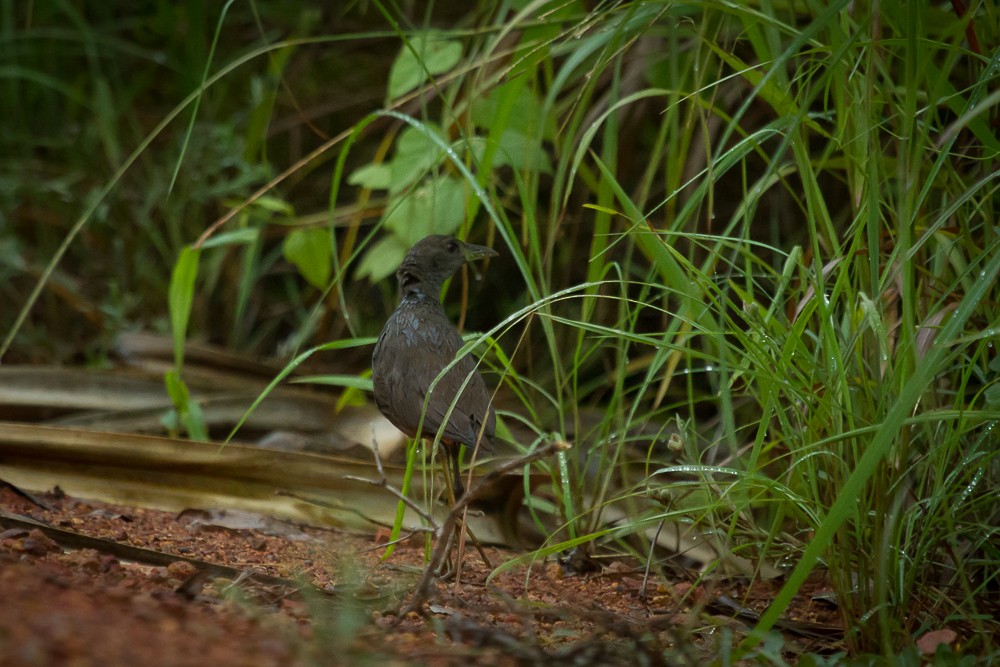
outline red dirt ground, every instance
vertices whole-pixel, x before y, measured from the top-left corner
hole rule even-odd
[[[570,574],[555,560],[509,570],[485,582],[491,571],[473,548],[464,555],[461,583],[441,583],[424,616],[412,613],[401,619],[390,613],[406,603],[423,567],[424,539],[411,537],[386,561],[381,560],[383,537],[284,525],[274,536],[257,530],[219,528],[194,516],[78,500],[50,492],[40,497],[51,509],[40,507],[5,488],[0,493],[0,508],[64,530],[293,581],[232,580],[199,574],[199,567],[186,561],[154,566],[90,548],[67,548],[36,528],[5,525],[0,541],[0,664],[8,666],[62,665],[235,666],[361,664],[396,665],[637,664],[702,663],[742,636],[748,626],[709,603],[725,595],[758,612],[769,602],[779,584],[763,583],[749,589],[741,582],[695,587],[689,582],[650,581],[643,595],[643,572],[636,564],[614,559],[592,574]],[[836,613],[811,596],[826,589],[820,581],[799,597],[792,616],[799,621],[836,625]],[[836,636],[809,639],[785,634],[786,655],[838,649]],[[519,554],[486,548],[493,567]]]

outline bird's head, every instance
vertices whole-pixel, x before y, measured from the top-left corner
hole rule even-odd
[[[419,291],[437,297],[444,282],[449,278],[464,264],[478,259],[499,255],[496,251],[484,246],[469,244],[455,238],[443,235],[431,235],[419,241],[411,248],[396,273],[403,294]]]

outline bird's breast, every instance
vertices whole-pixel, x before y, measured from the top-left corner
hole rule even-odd
[[[397,347],[416,348],[424,350],[437,350],[455,347],[455,341],[461,342],[457,332],[439,305],[425,302],[410,303],[404,300],[387,322],[382,337],[384,345],[386,339],[392,339]]]

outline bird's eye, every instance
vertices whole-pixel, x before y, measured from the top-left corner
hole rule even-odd
[[[448,241],[447,248],[448,252],[454,254],[459,250],[459,244],[455,241]]]

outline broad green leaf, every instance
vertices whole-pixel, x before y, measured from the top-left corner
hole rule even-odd
[[[347,180],[349,184],[375,190],[380,190],[389,189],[392,179],[392,167],[388,164],[383,163],[379,164],[372,163],[360,167],[350,174]]]
[[[440,162],[444,155],[443,149],[428,136],[425,131],[440,137],[441,133],[440,129],[432,123],[423,124],[424,131],[408,126],[401,131],[396,143],[395,154],[391,162],[391,173],[389,187],[390,193],[401,192],[425,175],[427,171]]]
[[[487,143],[487,138],[480,136],[473,136],[467,138],[459,139],[454,146],[457,153],[464,156],[467,154],[471,157],[473,164],[481,164],[486,153]]]
[[[462,223],[465,213],[465,187],[462,181],[446,176],[440,176],[426,181],[409,191],[399,199],[392,200],[383,219],[384,228],[392,231],[403,243],[407,248],[426,236],[433,234],[453,234]]]
[[[310,284],[319,289],[324,289],[330,277],[332,264],[332,257],[331,252],[332,244],[330,231],[326,228],[294,229],[287,235],[283,247],[283,254],[286,260],[293,264]]]
[[[549,156],[540,145],[528,136],[514,129],[507,129],[501,136],[493,165],[507,165],[519,170],[530,170],[548,174],[552,173],[552,166]]]
[[[391,101],[420,86],[432,76],[446,72],[458,64],[462,56],[462,47],[459,41],[447,39],[433,33],[429,32],[413,36],[409,43],[403,45],[390,70],[388,86],[388,96]]]
[[[356,279],[368,278],[374,283],[379,282],[393,273],[402,261],[408,249],[401,240],[394,236],[390,235],[382,238],[367,250],[357,269],[356,274]]]

